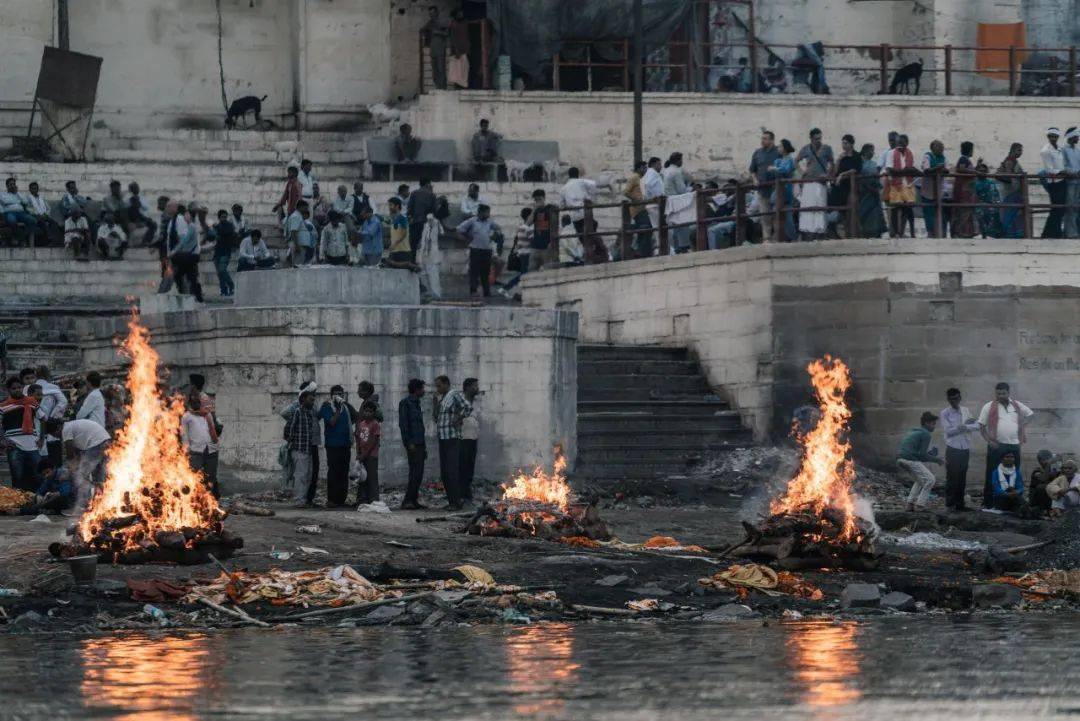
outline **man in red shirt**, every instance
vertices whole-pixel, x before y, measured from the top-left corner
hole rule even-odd
[[[365,401],[362,405],[360,411],[360,420],[355,426],[356,455],[358,463],[363,464],[366,472],[366,479],[359,484],[358,491],[358,504],[369,504],[379,500],[378,456],[381,439],[381,425],[376,419],[377,405],[371,401]]]
[[[295,210],[297,204],[301,198],[301,185],[298,178],[299,170],[295,165],[290,165],[287,169],[287,179],[284,191],[278,203],[274,206],[273,211],[277,213],[280,220],[292,214]]]

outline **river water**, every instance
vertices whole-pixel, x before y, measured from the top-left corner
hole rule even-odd
[[[0,635],[0,719],[126,719],[132,721],[193,721],[197,719],[561,719],[614,721],[704,719],[930,720],[1080,718],[1080,616],[1068,614],[1059,617],[985,616],[970,618],[934,616],[877,617],[866,621],[660,625],[641,623],[552,624],[516,627],[282,629],[96,636],[44,635]]]

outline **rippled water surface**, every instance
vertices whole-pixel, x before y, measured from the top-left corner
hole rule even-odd
[[[555,624],[520,627],[412,629],[311,629],[91,637],[35,635],[0,636],[0,719],[128,719],[132,721],[192,721],[205,718],[300,719],[668,719],[951,719],[1080,718],[1080,616],[1059,617],[881,618],[859,622],[809,622],[735,625]]]

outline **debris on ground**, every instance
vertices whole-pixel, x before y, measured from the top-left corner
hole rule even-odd
[[[163,579],[153,579],[141,580],[128,578],[125,583],[131,599],[137,601],[159,603],[167,601],[174,601],[183,597],[187,594],[190,588],[190,584],[179,583]]]
[[[293,572],[276,569],[263,573],[249,573],[238,571],[221,575],[211,583],[193,587],[183,601],[194,604],[201,598],[220,604],[226,603],[245,604],[263,600],[275,606],[339,606],[379,600],[388,596],[404,595],[400,592],[382,591],[350,566],[343,565],[308,571]]]
[[[296,526],[295,531],[302,534],[315,535],[321,534],[322,530],[320,526],[316,524],[309,524],[305,525],[300,525]]]
[[[5,486],[0,486],[0,513],[5,513],[17,510],[35,499],[33,492],[19,490]]]
[[[816,601],[822,600],[824,596],[821,590],[809,582],[793,573],[784,571],[778,571],[760,564],[733,565],[709,578],[702,578],[698,580],[699,585],[716,590],[724,588],[733,589],[745,598],[749,590],[757,590],[771,596],[789,595]]]
[[[249,515],[267,517],[274,517],[275,511],[267,506],[259,504],[239,498],[235,498],[223,506],[230,514],[237,515]]]

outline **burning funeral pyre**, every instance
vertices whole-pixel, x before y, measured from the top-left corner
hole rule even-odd
[[[599,516],[595,503],[574,503],[572,491],[565,477],[566,460],[560,448],[556,447],[552,473],[548,474],[538,465],[529,476],[522,471],[507,484],[502,485],[503,495],[501,500],[483,505],[464,528],[465,532],[474,535],[526,538],[534,537],[552,541],[573,537],[584,537],[595,540],[608,540],[611,536],[605,523]]]
[[[131,362],[126,384],[130,400],[126,422],[107,451],[107,473],[104,485],[94,496],[78,524],[71,544],[54,544],[49,550],[62,557],[96,553],[101,561],[122,563],[171,562],[186,564],[208,562],[208,554],[226,558],[244,542],[223,529],[225,514],[197,472],[193,471],[179,439],[180,421],[185,408],[180,397],[165,398],[158,389],[158,355],[149,342],[149,333],[134,314],[129,324],[129,333],[120,350]]]
[[[782,568],[825,567],[845,566],[868,570],[876,567],[879,556],[873,546],[874,524],[857,516],[852,488],[855,471],[850,455],[851,448],[847,435],[851,413],[844,398],[851,383],[849,369],[842,361],[826,355],[823,359],[811,362],[807,368],[819,406],[820,418],[815,427],[801,438],[803,453],[798,473],[789,481],[785,493],[771,502],[768,517],[756,526],[744,522],[747,537],[731,554],[773,560]]]

